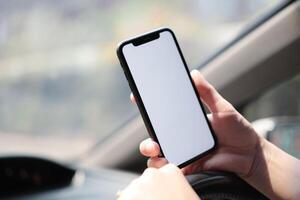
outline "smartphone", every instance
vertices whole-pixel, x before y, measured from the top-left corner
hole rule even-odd
[[[146,127],[150,135],[159,145],[161,149],[161,153],[169,162],[181,167],[185,166],[211,151],[216,147],[216,137],[207,118],[203,105],[201,102],[178,43],[173,32],[167,28],[161,28],[127,40],[120,43],[117,49],[117,55],[134,96]]]

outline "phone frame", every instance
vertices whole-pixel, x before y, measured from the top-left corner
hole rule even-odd
[[[123,52],[123,47],[131,43],[135,46],[138,46],[159,38],[161,33],[166,31],[170,32],[176,45],[178,51],[185,68],[187,74],[192,85],[200,106],[204,114],[207,123],[212,135],[214,142],[214,146],[206,151],[178,165],[179,168],[182,168],[190,164],[211,152],[217,147],[217,138],[207,117],[203,104],[200,99],[200,94],[199,94],[193,81],[192,80],[190,73],[185,60],[174,33],[171,29],[167,28],[161,28],[135,37],[124,41],[119,44],[117,48],[117,55],[130,88],[134,96],[139,110],[147,130],[150,136],[153,140],[157,142],[160,147],[161,154],[164,158],[163,150],[160,145],[150,119],[147,112],[135,82],[131,73]]]

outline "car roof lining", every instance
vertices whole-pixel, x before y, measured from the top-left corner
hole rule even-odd
[[[271,11],[266,13],[252,23],[251,23],[240,32],[237,37],[236,37],[218,50],[212,54],[199,65],[199,69],[200,69],[206,66],[211,62],[221,55],[222,53],[227,51],[230,48],[237,43],[242,39],[248,35],[250,33],[266,22],[275,15],[283,10],[292,3],[296,1],[294,0],[285,0],[287,1],[283,1],[274,7]]]
[[[283,10],[260,27],[250,33],[226,51],[221,54],[215,59],[202,68],[201,72],[219,91],[227,99],[236,106],[238,106],[262,92],[272,85],[291,76],[299,71],[299,61],[298,57],[300,32],[300,2],[298,1]],[[272,71],[272,76],[269,75],[270,71]]]

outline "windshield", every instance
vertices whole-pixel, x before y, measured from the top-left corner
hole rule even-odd
[[[10,1],[0,0],[0,139],[0,154],[4,155],[17,153],[49,156],[58,159],[73,159],[89,149],[93,144],[109,134],[117,127],[138,113],[136,106],[132,105],[129,100],[130,91],[115,54],[115,50],[118,42],[134,35],[160,27],[170,27],[176,34],[189,67],[195,69],[205,58],[237,36],[245,26],[280,3],[283,0],[253,0],[249,1],[231,0],[226,1],[216,0],[209,1],[195,0],[142,1],[138,0],[95,0],[91,1],[81,0],[50,0]]]

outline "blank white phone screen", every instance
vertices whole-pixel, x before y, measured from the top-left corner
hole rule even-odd
[[[149,117],[155,133],[165,157],[171,163],[179,165],[189,160],[210,149],[214,146],[214,140],[212,134],[206,121],[195,92],[187,73],[183,62],[181,58],[172,35],[169,31],[162,31],[158,39],[136,46],[131,43],[124,46],[122,50],[146,110]]]

